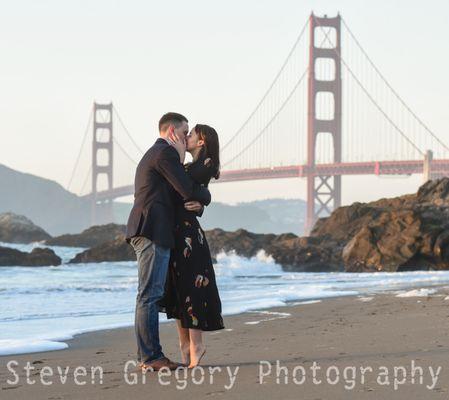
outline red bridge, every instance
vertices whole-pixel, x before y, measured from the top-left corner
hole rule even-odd
[[[303,27],[296,41],[277,74],[259,102],[238,130],[222,147],[222,175],[216,183],[226,182],[288,178],[307,178],[307,212],[305,232],[309,232],[317,218],[329,215],[331,211],[341,205],[341,175],[399,175],[422,174],[424,181],[449,174],[448,146],[415,114],[378,69],[340,15],[332,18],[315,16],[313,13]],[[134,165],[144,152],[134,140],[113,104],[95,104],[89,121],[93,120],[92,166],[85,181],[91,176],[92,191],[87,196],[92,200],[92,223],[97,223],[97,210],[100,203],[112,213],[112,201],[117,198],[134,194],[134,185],[113,187],[114,144]],[[120,126],[137,152],[137,158],[132,156],[113,134],[113,121],[118,120]],[[98,189],[98,180],[103,174],[106,178],[106,189]],[[78,156],[69,185],[72,181],[79,161]],[[101,153],[106,153],[106,162],[100,163]],[[85,133],[81,152],[91,124]],[[343,42],[347,51],[341,51]]]

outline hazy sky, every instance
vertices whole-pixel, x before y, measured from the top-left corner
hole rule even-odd
[[[449,46],[448,42],[449,4],[448,0],[410,1],[348,1],[264,0],[192,1],[34,0],[4,1],[0,18],[0,130],[2,139],[0,162],[12,168],[56,180],[66,188],[78,152],[93,101],[113,101],[137,143],[143,148],[149,147],[157,137],[157,121],[165,111],[174,110],[184,113],[192,123],[203,122],[215,126],[224,144],[253,109],[276,73],[311,11],[332,16],[339,11],[377,65],[407,102],[445,141],[449,143]],[[214,200],[232,202],[272,197],[305,198],[305,180],[290,180],[212,185]],[[366,177],[343,177],[343,204],[415,191],[421,182],[422,176],[414,176],[407,179]],[[71,190],[79,193],[90,163],[90,134]],[[115,169],[116,184],[131,183],[134,172],[133,163],[123,164]],[[123,135],[121,140],[132,153],[133,148]]]

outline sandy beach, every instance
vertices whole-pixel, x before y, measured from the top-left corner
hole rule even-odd
[[[199,398],[260,399],[264,398],[300,399],[447,399],[449,387],[449,298],[449,288],[444,286],[428,296],[397,297],[397,293],[378,294],[373,297],[351,296],[326,299],[317,302],[293,303],[286,307],[274,308],[225,317],[226,330],[205,333],[205,340],[208,348],[201,367],[193,371],[136,373],[134,332],[132,328],[114,329],[79,335],[70,341],[66,350],[0,357],[1,399],[100,399],[149,398],[172,399],[190,397]],[[161,325],[161,337],[167,357],[179,360],[175,327],[171,322]]]

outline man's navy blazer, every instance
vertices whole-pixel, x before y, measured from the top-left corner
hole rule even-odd
[[[134,204],[128,219],[126,235],[126,240],[129,244],[130,238],[137,236],[144,236],[161,246],[174,248],[175,207],[175,190],[185,200],[196,200],[207,206],[211,201],[211,196],[209,190],[196,183],[186,174],[178,153],[164,138],[159,138],[149,150],[145,153],[137,167],[135,178]]]

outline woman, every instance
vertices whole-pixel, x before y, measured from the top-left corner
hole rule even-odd
[[[197,219],[198,214],[189,207],[190,203],[184,204],[183,200],[179,195],[176,207],[175,248],[172,250],[169,265],[164,297],[160,302],[160,312],[166,312],[168,319],[176,318],[182,362],[192,368],[199,364],[207,349],[202,340],[202,331],[210,331],[223,329],[224,325],[221,313],[221,303],[215,279],[215,275],[210,252],[205,235]],[[217,132],[212,127],[205,125],[196,125],[186,137],[186,149],[192,156],[193,162],[185,164],[185,170],[195,182],[207,186],[212,177],[218,179],[220,174],[219,145]],[[180,151],[181,163],[184,159],[184,155],[178,146],[174,146]]]

